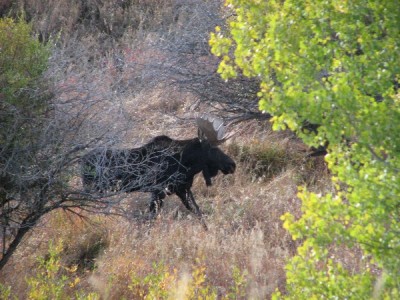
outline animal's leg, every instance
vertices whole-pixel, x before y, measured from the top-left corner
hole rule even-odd
[[[211,175],[208,167],[206,165],[203,169],[202,173],[206,183],[206,186],[212,186]]]
[[[192,190],[183,190],[185,191],[180,191],[176,192],[176,193],[181,200],[182,202],[188,210],[196,215],[200,220],[203,226],[207,231],[208,229],[208,228],[203,218],[202,212],[195,201],[194,197],[191,191]]]
[[[153,217],[160,211],[163,205],[163,200],[166,196],[164,192],[159,192],[161,193],[155,192],[153,192],[151,198],[149,207],[150,213],[151,213]]]

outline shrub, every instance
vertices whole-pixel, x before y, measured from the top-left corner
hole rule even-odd
[[[38,267],[35,276],[27,278],[28,285],[29,287],[28,298],[33,300],[50,299],[71,299],[70,295],[79,283],[81,279],[76,274],[77,267],[73,267],[69,268],[63,265],[60,260],[60,255],[63,249],[63,244],[61,240],[54,244],[50,241],[49,246],[48,255],[38,259]],[[75,293],[75,299],[85,299],[89,300],[100,299],[97,295],[93,293],[86,294],[79,291]]]
[[[297,133],[307,145],[316,147],[329,144],[326,160],[333,176],[334,192],[324,195],[311,193],[304,189],[300,190],[299,196],[303,203],[303,215],[299,220],[290,214],[283,215],[285,226],[295,239],[305,240],[297,254],[287,265],[287,298],[339,298],[345,295],[350,298],[361,299],[367,297],[398,298],[400,289],[400,234],[399,210],[400,188],[399,174],[400,166],[400,97],[399,93],[400,55],[399,6],[393,1],[366,1],[362,0],[345,2],[322,1],[312,2],[286,1],[246,1],[227,0],[227,8],[234,10],[225,31],[218,27],[211,37],[212,51],[221,58],[219,70],[223,78],[227,79],[242,73],[247,76],[261,79],[259,108],[263,111],[273,115],[273,125],[276,130],[289,128]],[[343,244],[350,248],[361,247],[364,257],[371,258],[383,271],[375,287],[368,268],[369,258],[365,262],[365,267],[353,272],[346,269],[340,259],[331,259],[331,248]],[[315,131],[303,130],[306,123],[318,124]]]
[[[0,56],[0,83],[1,97],[9,104],[15,105],[19,108],[30,107],[29,102],[29,97],[21,97],[21,93],[25,94],[28,88],[34,89],[34,85],[46,68],[50,50],[49,46],[41,44],[32,34],[32,26],[21,19],[16,21],[10,18],[0,19],[0,43],[1,47]]]
[[[243,145],[235,143],[229,145],[228,151],[235,157],[238,162],[241,162],[246,171],[251,177],[253,181],[264,179],[270,179],[286,169],[297,165],[296,162],[300,160],[300,155],[294,152],[291,153],[281,145],[277,143],[271,143],[254,141]]]
[[[184,273],[180,276],[176,269],[170,271],[168,267],[163,264],[153,264],[153,270],[142,278],[134,273],[131,276],[131,282],[129,288],[134,298],[145,299],[218,299],[218,293],[216,288],[212,284],[207,282],[206,273],[206,268],[201,262],[198,258],[196,263],[192,268],[191,274]],[[238,299],[245,297],[247,284],[246,274],[235,266],[232,271],[232,277],[233,283],[226,295],[222,295],[222,299]]]
[[[30,191],[37,176],[32,175],[32,166],[37,166],[38,162],[33,159],[34,146],[32,141],[40,141],[40,130],[43,129],[43,124],[50,114],[47,94],[41,90],[39,80],[46,69],[48,58],[50,54],[50,46],[41,44],[31,33],[31,26],[22,20],[16,21],[9,18],[0,19],[0,159],[0,193],[1,223],[5,233],[10,226],[15,228],[21,214],[17,213],[24,210],[20,205],[12,202],[18,198],[24,201],[28,191]],[[1,265],[6,262],[10,254],[7,243],[3,243]],[[26,193],[19,198],[15,194],[20,192]],[[8,236],[3,240],[8,242]]]

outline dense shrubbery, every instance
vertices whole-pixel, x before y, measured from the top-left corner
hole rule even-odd
[[[399,179],[400,161],[400,105],[399,98],[400,50],[400,17],[397,3],[392,1],[382,2],[365,1],[300,3],[296,1],[267,1],[261,2],[232,0],[226,2],[235,14],[228,22],[227,33],[218,27],[211,40],[214,53],[222,58],[219,70],[224,78],[235,76],[239,70],[248,76],[253,76],[262,79],[260,93],[260,109],[272,114],[275,129],[289,128],[294,131],[310,146],[329,145],[326,159],[332,172],[335,192],[324,196],[301,190],[299,196],[303,202],[303,216],[297,220],[290,214],[284,214],[284,225],[291,233],[294,239],[305,240],[296,255],[287,266],[287,281],[288,297],[294,299],[316,297],[347,297],[357,299],[374,296],[381,298],[398,298],[400,289],[400,242],[399,238],[400,224],[399,215],[400,183]],[[339,257],[335,257],[330,249],[339,245],[345,245],[350,248],[360,247],[364,253],[364,265],[356,271],[347,269]],[[383,270],[378,278],[373,279],[369,268],[372,261]],[[306,123],[319,124],[317,131],[309,132],[302,127]]]

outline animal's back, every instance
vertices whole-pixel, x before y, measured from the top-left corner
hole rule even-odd
[[[83,183],[86,190],[92,190],[100,192],[113,191],[123,191],[127,192],[138,191],[150,192],[161,191],[167,188],[175,190],[180,187],[190,188],[192,184],[194,176],[202,170],[204,153],[202,152],[201,143],[197,138],[188,140],[175,140],[165,135],[161,135],[154,138],[149,142],[141,147],[130,149],[112,149],[102,148],[94,149],[83,157],[82,172]]]

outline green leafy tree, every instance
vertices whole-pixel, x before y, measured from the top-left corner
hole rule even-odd
[[[301,188],[298,195],[302,201],[302,217],[297,220],[291,214],[285,214],[282,218],[292,237],[303,241],[296,256],[291,259],[287,266],[287,298],[300,299],[342,298],[359,299],[374,297],[392,299],[400,297],[400,98],[399,90],[400,74],[400,6],[398,1],[279,1],[227,0],[226,4],[233,12],[226,29],[216,28],[210,39],[213,53],[222,58],[218,69],[222,77],[226,79],[242,74],[261,79],[259,109],[273,115],[273,129],[291,128],[310,146],[329,145],[326,160],[331,171],[335,189],[331,194],[317,195]],[[347,269],[340,259],[332,254],[331,247],[362,248],[365,263],[356,271]],[[368,266],[372,262],[383,270],[378,276],[372,276]],[[306,124],[315,124],[316,130],[307,130]],[[278,291],[275,296],[282,296]]]

